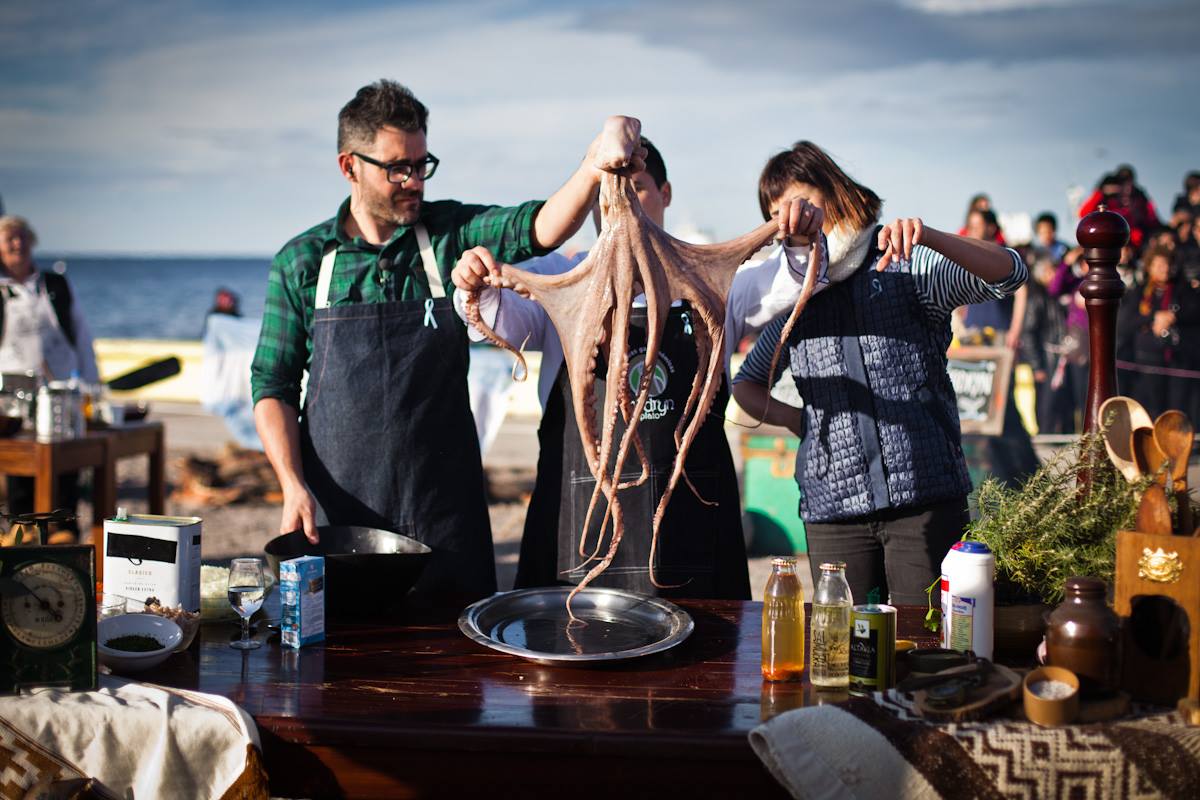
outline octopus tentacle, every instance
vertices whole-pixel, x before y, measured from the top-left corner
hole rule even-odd
[[[685,451],[682,440],[683,434],[692,418],[702,392],[703,380],[703,373],[698,369],[694,377],[687,402],[674,431],[673,437],[677,452]],[[694,338],[697,351],[697,364],[702,365],[708,360],[711,349],[711,341],[704,326],[698,324],[695,328]],[[693,483],[687,473],[685,464],[682,477],[689,489],[699,502],[707,506],[719,506],[718,501],[705,498]]]
[[[610,565],[626,532],[619,492],[647,481],[651,468],[636,431],[648,397],[672,300],[687,300],[695,314],[698,370],[673,435],[677,449],[670,476],[651,523],[650,578],[655,585],[662,586],[654,572],[659,533],[669,500],[681,478],[705,502],[685,472],[686,457],[713,406],[724,371],[725,304],[737,267],[776,235],[777,224],[770,221],[734,240],[711,246],[690,245],[670,237],[644,215],[628,177],[610,173],[602,178],[600,196],[602,227],[598,241],[586,258],[569,272],[551,276],[531,274],[504,264],[490,282],[519,292],[541,303],[560,335],[573,397],[572,409],[595,484],[578,553],[591,568],[568,596],[567,608],[572,624],[581,622],[571,610],[571,600]],[[629,383],[629,318],[633,297],[639,287],[647,299],[646,364],[634,393]],[[791,328],[813,292],[816,270],[808,270],[799,301],[792,311],[772,360],[772,374]],[[605,394],[600,414],[596,413],[596,368],[601,352],[605,358]],[[643,468],[638,479],[621,481],[631,445]],[[593,545],[588,532],[601,496],[606,500],[605,514]],[[468,304],[468,320],[481,331],[486,328],[478,312],[478,297]],[[819,239],[814,244],[812,263],[820,263]],[[625,420],[624,432],[616,436],[617,414]],[[524,363],[519,351],[506,347]],[[494,343],[500,338],[483,333]]]
[[[797,320],[814,292],[815,285],[818,268],[811,268],[811,265],[819,265],[823,258],[821,236],[816,236],[813,240],[811,247],[809,260],[810,268],[806,270],[800,296],[784,325],[774,349],[768,373],[768,380],[773,379],[779,360]],[[772,398],[768,391],[767,399],[761,416],[754,425],[745,427],[756,428],[762,425],[770,406]]]
[[[515,381],[522,382],[528,378],[528,365],[523,355],[524,341],[519,349],[500,336],[483,320],[480,308],[480,295],[484,289],[480,289],[467,293],[464,302],[464,310],[468,323],[472,325],[492,344],[513,354],[516,359],[513,368],[512,376]],[[517,369],[518,365],[522,369],[518,377]]]

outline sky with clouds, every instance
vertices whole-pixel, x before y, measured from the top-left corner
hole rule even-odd
[[[920,216],[936,227],[958,229],[970,194],[987,190],[1000,213],[1070,212],[1070,187],[1091,188],[1102,173],[1129,161],[1155,201],[1168,209],[1186,171],[1200,168],[1200,4],[1194,0],[778,0],[691,0],[680,2],[506,0],[318,3],[311,0],[89,0],[8,0],[0,6],[0,190],[7,211],[29,217],[45,251],[83,253],[270,254],[297,232],[332,215],[347,192],[335,163],[336,113],[361,85],[385,76],[406,83],[431,109],[429,147],[443,161],[426,197],[509,204],[550,194],[573,170],[607,114],[634,114],[664,154],[675,191],[667,228],[699,228],[726,239],[757,224],[756,178],[767,157],[803,137],[824,146],[852,175],[885,197],[885,216]]]

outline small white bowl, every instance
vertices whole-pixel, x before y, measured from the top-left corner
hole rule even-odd
[[[129,613],[100,620],[98,624],[97,649],[100,661],[116,672],[136,672],[152,668],[162,663],[182,641],[182,631],[176,623],[162,616],[146,613]],[[104,642],[126,635],[140,635],[149,636],[159,641],[163,646],[157,650],[142,652],[118,650],[107,647]]]

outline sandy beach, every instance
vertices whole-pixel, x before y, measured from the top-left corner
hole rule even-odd
[[[261,555],[264,544],[278,532],[279,505],[263,502],[238,503],[220,507],[183,503],[171,493],[180,484],[181,462],[188,455],[215,459],[231,440],[222,420],[205,412],[198,404],[159,402],[152,403],[150,419],[164,422],[168,452],[166,513],[198,516],[203,519],[203,558],[207,561],[225,561],[241,555]],[[538,452],[536,417],[509,414],[484,462],[493,497],[489,507],[497,561],[498,586],[502,590],[512,589],[528,498],[533,486]],[[119,503],[134,512],[146,512],[145,467],[142,459],[129,459],[118,464]],[[760,600],[770,569],[770,555],[760,555],[749,558],[752,598]],[[737,445],[738,429],[726,425],[738,473],[742,474],[741,451]],[[799,556],[806,597],[813,596],[806,554]],[[1200,479],[1200,461],[1194,455],[1189,472],[1189,483],[1195,486]],[[1037,448],[1043,460],[1053,451],[1050,445],[1039,442]],[[91,508],[85,501],[80,506],[81,519],[90,520]]]

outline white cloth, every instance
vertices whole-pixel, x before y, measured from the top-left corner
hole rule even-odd
[[[248,746],[261,747],[256,725],[247,713],[228,699],[214,695],[164,688],[102,674],[97,692],[72,692],[55,689],[44,689],[0,699],[0,743],[32,741],[83,775],[97,780],[116,797],[157,798],[220,798],[246,769]],[[0,781],[19,777],[0,770]]]
[[[35,271],[25,281],[16,281],[9,277],[0,277],[0,292],[4,293],[4,328],[0,346],[0,372],[35,372],[49,380],[66,380],[75,372],[84,383],[99,383],[99,376],[94,353],[92,336],[80,311],[77,298],[72,298],[71,315],[76,341],[74,348],[61,329],[40,273]]]
[[[920,772],[892,747],[885,737],[873,728],[835,705],[826,705],[783,713],[751,731],[749,738],[752,748],[770,772],[795,799],[804,800],[937,800],[940,796]]]
[[[255,353],[262,319],[241,318],[220,314],[212,314],[207,317],[203,338],[203,358],[201,366],[201,404],[206,411],[223,418],[231,434],[241,447],[263,451],[263,445],[255,429],[250,378],[250,367]]]
[[[828,268],[826,272],[829,283],[837,283],[851,276],[861,267],[872,244],[875,234],[875,225],[870,225],[857,231],[841,227],[835,227],[827,237],[828,257]]]

